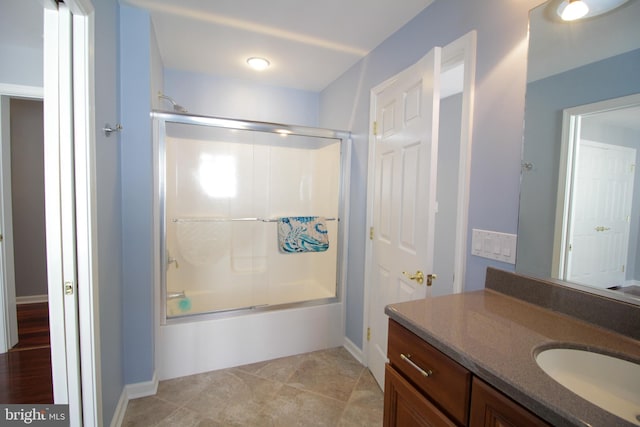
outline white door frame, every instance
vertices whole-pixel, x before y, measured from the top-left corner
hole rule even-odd
[[[573,177],[575,173],[576,151],[577,144],[580,139],[580,123],[582,116],[607,111],[615,110],[640,105],[640,94],[626,96],[565,109],[563,112],[562,133],[557,194],[552,269],[551,274],[553,278],[564,280],[566,276],[566,265],[565,260],[567,256],[570,226],[569,214],[571,210],[572,188]]]
[[[469,197],[471,169],[473,117],[475,88],[477,32],[474,30],[444,47],[442,51],[442,60],[444,64],[451,62],[464,62],[464,69],[461,114],[460,147],[458,166],[458,178],[456,227],[454,261],[454,280],[453,287],[454,293],[461,293],[464,289],[464,279],[466,275],[466,262],[468,227]]]
[[[3,237],[0,261],[2,276],[0,280],[0,353],[5,353],[17,343],[18,339],[14,259],[13,236],[11,175],[10,124],[10,107],[9,102],[11,97],[43,100],[43,87],[38,87],[7,84],[0,84],[0,142],[1,152],[0,157],[2,161],[0,183],[0,233]]]
[[[464,61],[464,74],[461,123],[458,186],[458,192],[454,263],[454,293],[460,293],[464,288],[464,280],[466,268],[466,257],[470,177],[472,145],[472,123],[474,100],[477,34],[475,30],[468,33],[442,48],[442,64],[452,63],[458,59]],[[367,337],[369,325],[369,308],[371,301],[368,283],[372,283],[371,273],[372,265],[372,240],[367,236],[365,248],[365,264],[363,318],[363,335],[362,353],[363,363],[368,366],[369,344]],[[371,126],[369,132],[369,147],[367,193],[367,226],[373,224],[373,209],[375,173],[375,147],[376,137]],[[370,99],[375,99],[377,95],[393,83],[392,79],[379,85],[372,89]],[[375,118],[375,105],[371,102],[369,118]]]
[[[102,420],[99,334],[95,160],[95,148],[94,37],[95,19],[93,6],[90,0],[67,0],[63,7],[69,8],[73,30],[69,31],[70,25],[58,25],[57,4],[51,0],[45,0],[44,55],[45,138],[49,138],[50,144],[45,149],[45,186],[47,238],[47,252],[52,364],[55,403],[69,403],[70,425],[102,425]],[[65,295],[64,282],[71,282],[75,295]],[[69,50],[60,45],[61,40],[69,43]],[[73,111],[73,120],[65,115]]]

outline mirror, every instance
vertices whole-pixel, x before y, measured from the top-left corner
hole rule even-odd
[[[560,0],[551,0],[530,11],[529,48],[517,251],[516,272],[532,276],[567,281],[568,285],[640,305],[640,172],[638,166],[640,146],[640,0],[630,0],[613,11],[581,21],[563,22],[556,14]],[[610,169],[612,164],[626,164],[629,172],[622,181],[595,172]],[[614,159],[609,158],[612,152],[621,153]],[[614,225],[613,216],[623,219]]]

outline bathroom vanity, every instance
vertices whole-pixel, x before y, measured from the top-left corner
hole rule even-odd
[[[389,317],[388,363],[385,369],[385,426],[611,426],[640,425],[636,422],[618,417],[570,391],[544,372],[535,357],[546,349],[555,348],[587,349],[591,352],[607,354],[638,363],[640,359],[640,343],[636,335],[640,329],[640,307],[582,294],[567,296],[566,292],[574,292],[547,282],[489,268],[485,290],[389,305],[385,310]],[[603,328],[600,318],[617,320],[615,330]],[[568,309],[563,309],[563,300],[567,301]],[[640,416],[640,401],[636,401],[638,408]]]

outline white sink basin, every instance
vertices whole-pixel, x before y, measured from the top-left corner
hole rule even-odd
[[[640,364],[598,353],[583,350],[566,348],[551,348],[539,352],[536,356],[536,361],[546,374],[562,385],[576,394],[607,411],[636,425],[640,425]]]

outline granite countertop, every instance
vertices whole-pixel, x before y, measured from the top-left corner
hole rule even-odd
[[[632,424],[599,408],[566,389],[543,372],[534,359],[536,349],[564,345],[592,349],[606,354],[621,355],[632,360],[640,361],[640,341],[610,331],[586,322],[488,289],[477,291],[388,305],[385,311],[390,317],[468,369],[475,375],[498,389],[554,426],[619,426]]]

